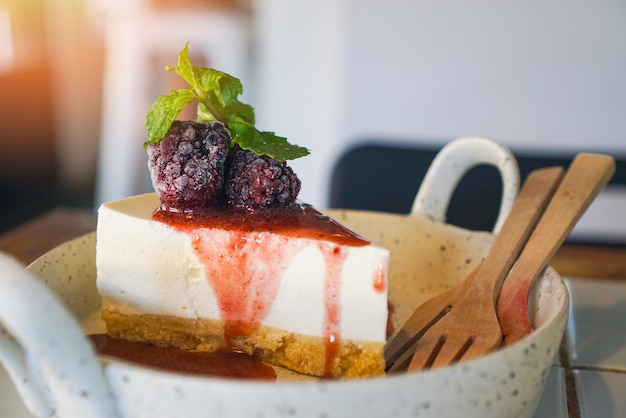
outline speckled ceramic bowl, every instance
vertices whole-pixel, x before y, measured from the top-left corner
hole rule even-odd
[[[62,245],[39,259],[27,268],[40,280],[26,280],[15,270],[8,269],[9,280],[0,278],[0,299],[20,301],[0,306],[0,320],[9,332],[0,333],[0,355],[28,407],[38,416],[157,417],[190,416],[200,417],[289,416],[332,417],[487,417],[532,417],[563,336],[568,308],[568,293],[559,275],[549,267],[538,281],[532,297],[536,312],[536,330],[524,340],[478,359],[431,371],[352,381],[312,381],[284,373],[276,383],[195,377],[154,370],[111,359],[96,359],[82,332],[102,330],[98,316],[100,302],[95,285],[95,235],[91,234]],[[389,282],[389,297],[395,308],[393,321],[397,330],[419,304],[464,278],[488,251],[494,234],[468,231],[445,223],[444,214],[451,195],[458,181],[469,168],[480,163],[494,164],[503,176],[504,191],[499,219],[493,231],[497,233],[511,206],[519,185],[516,163],[509,151],[500,145],[481,138],[465,138],[447,145],[438,156],[426,177],[410,215],[397,215],[347,210],[330,210],[326,212],[345,225],[391,251]],[[59,298],[68,309],[61,309],[56,302]],[[23,318],[27,314],[38,321]]]

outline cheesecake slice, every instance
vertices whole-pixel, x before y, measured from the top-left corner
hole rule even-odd
[[[339,378],[369,377],[384,374],[383,348],[386,341],[388,251],[375,246],[309,206],[297,203],[277,209],[251,212],[240,208],[218,207],[195,215],[159,209],[162,203],[157,194],[145,194],[103,204],[98,211],[97,240],[97,286],[102,298],[102,316],[111,337],[194,350],[211,351],[236,348],[271,364],[309,375]]]

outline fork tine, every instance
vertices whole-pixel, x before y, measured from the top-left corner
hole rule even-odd
[[[471,346],[473,342],[473,338],[467,335],[456,335],[458,334],[444,335],[441,334],[433,338],[423,344],[418,344],[408,368],[409,372],[436,368],[450,365],[459,361]]]
[[[450,365],[459,361],[465,354],[472,345],[474,341],[473,337],[466,335],[448,335],[438,353],[431,363],[430,368],[436,368]]]
[[[417,342],[415,351],[411,351],[412,358],[408,367],[408,372],[419,371],[429,369],[438,355],[440,350],[445,344],[446,337],[441,335],[436,335],[435,338],[430,338],[426,335]]]
[[[412,346],[437,322],[446,315],[450,308],[446,305],[444,306],[438,301],[446,296],[444,291],[444,294],[439,295],[425,302],[417,308],[406,323],[387,345],[385,348],[384,353],[388,370],[400,370],[401,366],[393,367],[396,362],[408,352],[413,352]]]
[[[394,373],[408,370],[409,363],[410,363],[416,348],[418,341],[414,341],[412,346],[402,352],[401,355],[392,362],[388,364],[386,369],[387,373]]]
[[[484,356],[485,354],[494,350],[500,346],[502,342],[502,338],[497,338],[489,339],[482,337],[474,340],[471,346],[467,350],[462,357],[463,361],[468,360],[475,358]]]
[[[388,343],[385,348],[384,354],[388,371],[406,369],[406,364],[393,367],[396,361],[405,356],[406,351],[413,352],[415,343],[436,323],[444,317],[451,310],[450,301],[457,299],[455,293],[459,293],[459,288],[455,286],[448,290],[428,300],[420,305],[413,313],[394,337]],[[476,279],[481,264],[478,264],[466,279],[468,282]],[[407,365],[408,360],[405,358]]]
[[[489,321],[485,318],[478,318],[476,323],[464,332],[453,332],[443,335],[439,331],[443,326],[444,330],[448,321],[456,321],[449,317],[444,318],[426,333],[415,345],[415,350],[410,350],[413,356],[407,371],[415,371],[440,367],[482,356],[500,346],[503,337],[498,333],[499,325],[494,315],[493,320]]]

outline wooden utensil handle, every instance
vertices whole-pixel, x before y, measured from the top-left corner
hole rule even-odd
[[[476,285],[470,288],[470,292],[479,292],[474,296],[489,292],[495,302],[504,279],[519,256],[555,191],[563,175],[563,167],[552,167],[533,171],[527,178],[514,203],[512,209],[501,230],[493,243],[491,248],[478,273],[479,277],[476,281]]]
[[[549,205],[541,221],[530,238],[528,243],[517,263],[520,267],[515,269],[515,276],[508,279],[517,280],[526,280],[537,277],[547,265],[549,261],[568,236],[584,212],[599,193],[606,185],[615,171],[615,163],[613,158],[605,155],[587,154],[579,154],[572,162],[562,182]]]

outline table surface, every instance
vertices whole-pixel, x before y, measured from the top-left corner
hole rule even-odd
[[[626,248],[585,245],[565,244],[556,254],[550,264],[564,277],[570,293],[572,306],[568,331],[564,339],[560,357],[554,367],[536,415],[540,417],[565,417],[626,416],[626,354],[626,340],[610,336],[626,334],[626,256]],[[81,209],[57,208],[0,236],[0,250],[11,254],[26,265],[56,246],[81,235],[94,231],[96,226],[96,213]],[[0,402],[0,416],[19,416],[14,410]],[[590,341],[600,342],[603,350],[589,349]],[[0,398],[7,399],[2,391],[12,390],[0,382]]]

